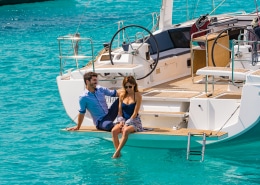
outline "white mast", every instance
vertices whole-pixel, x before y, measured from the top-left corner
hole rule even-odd
[[[159,27],[160,30],[164,30],[165,28],[173,26],[172,25],[172,14],[173,4],[173,0],[162,0],[162,4],[160,12],[160,16]]]

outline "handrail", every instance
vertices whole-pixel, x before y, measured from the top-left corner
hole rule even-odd
[[[57,38],[59,45],[59,50],[60,68],[60,76],[64,75],[63,74],[63,67],[62,60],[66,58],[67,59],[75,59],[76,64],[76,68],[79,69],[78,62],[78,60],[82,59],[91,58],[92,58],[92,63],[93,71],[95,71],[94,62],[94,51],[93,42],[91,38],[82,38],[77,34],[73,35],[71,35],[61,36]],[[89,41],[91,49],[91,56],[79,55],[78,54],[78,42],[83,40],[88,41]],[[62,53],[61,41],[66,41],[64,40],[69,40],[73,41],[73,51],[74,55],[68,56],[63,56]],[[74,46],[74,42],[76,42],[76,43]],[[86,62],[89,63],[90,61]]]
[[[241,32],[237,40],[232,40],[230,48],[220,44],[219,45],[224,48],[231,52],[230,70],[231,74],[230,77],[231,77],[230,81],[233,85],[237,87],[241,87],[241,84],[236,82],[235,80],[236,70],[235,61],[247,61],[252,63],[252,66],[256,65],[257,61],[258,63],[258,58],[257,45],[260,44],[260,41],[254,40],[255,41],[244,39],[246,38],[241,39],[242,34]],[[210,34],[214,34],[216,32],[211,32],[204,36],[204,39],[199,39],[193,38],[195,34],[196,35],[200,32],[196,32],[192,34],[191,35],[191,40],[190,44],[191,50],[191,61],[192,81],[194,84],[194,73],[193,75],[194,69],[194,55],[193,42],[205,42],[206,58],[206,66],[208,66],[208,57],[207,44],[208,38]],[[238,59],[240,58],[234,58],[236,57],[235,48],[234,50],[235,45],[237,45],[237,49],[239,52],[241,45],[242,44],[251,45],[252,47],[252,51],[247,51],[252,54],[251,57],[244,58]],[[205,92],[207,92],[208,86],[208,75],[206,75],[205,78]],[[212,75],[212,92],[214,92],[214,75]],[[243,66],[244,69],[248,69],[248,72],[250,72],[251,67],[247,67]],[[199,33],[206,31],[204,30]],[[225,30],[228,31],[230,30]]]
[[[238,44],[242,42],[243,44],[244,42],[249,43],[255,44],[255,47],[257,47],[257,44],[260,44],[260,41],[256,41],[242,40],[235,40],[233,39],[231,43],[231,56],[232,54],[231,61],[232,64],[231,69],[232,74],[231,77],[231,81],[233,85],[239,87],[237,86],[240,86],[235,83],[234,74],[235,65],[235,61],[251,61],[252,63],[253,58],[250,59],[252,60],[241,60],[237,59],[235,60],[234,46],[237,44],[239,46],[241,46]],[[255,52],[255,49],[257,50],[257,48],[254,48],[252,52]],[[239,49],[239,48],[238,46],[238,51]]]

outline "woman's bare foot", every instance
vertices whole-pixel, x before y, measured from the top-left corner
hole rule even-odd
[[[112,159],[113,158],[119,158],[120,156],[120,152],[118,152],[116,151],[113,155]]]

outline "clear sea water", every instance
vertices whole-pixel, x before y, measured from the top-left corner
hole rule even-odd
[[[124,147],[121,159],[110,159],[114,151],[112,143],[96,138],[91,138],[79,133],[69,133],[59,132],[63,128],[72,125],[70,119],[66,114],[59,95],[55,79],[59,72],[58,48],[57,37],[63,35],[76,32],[77,27],[82,36],[91,36],[95,43],[95,53],[102,47],[102,42],[109,42],[116,30],[116,21],[132,19],[125,24],[137,23],[144,26],[148,24],[145,17],[152,12],[159,12],[161,0],[133,0],[129,1],[123,0],[97,0],[93,1],[81,0],[56,0],[46,2],[5,6],[0,7],[0,124],[0,184],[119,184],[233,184],[260,184],[260,140],[238,147],[206,150],[205,162],[196,162],[186,161],[186,150],[151,149],[147,148]],[[227,0],[217,12],[227,12],[244,10],[248,12],[254,11],[255,5],[253,0],[247,1],[242,0],[232,1]],[[201,7],[195,11],[196,1],[188,4],[189,12],[188,17],[209,13],[211,8],[210,1],[206,0],[200,3]],[[175,4],[175,14],[172,22],[177,23],[187,19],[186,6],[186,1],[177,0]],[[222,1],[215,0],[215,6]]]

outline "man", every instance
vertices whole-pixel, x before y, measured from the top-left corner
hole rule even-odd
[[[71,131],[75,130],[79,130],[84,119],[84,117],[86,110],[87,109],[90,113],[92,117],[93,121],[96,126],[96,128],[100,130],[111,131],[114,125],[113,122],[117,116],[118,112],[118,98],[111,106],[109,110],[106,102],[105,95],[108,96],[114,97],[118,96],[118,94],[116,90],[110,90],[107,88],[97,85],[98,83],[97,74],[93,72],[89,72],[85,74],[84,75],[84,82],[86,86],[86,88],[82,95],[79,98],[79,103],[80,107],[78,117],[78,121],[77,126],[76,126],[66,129]]]

